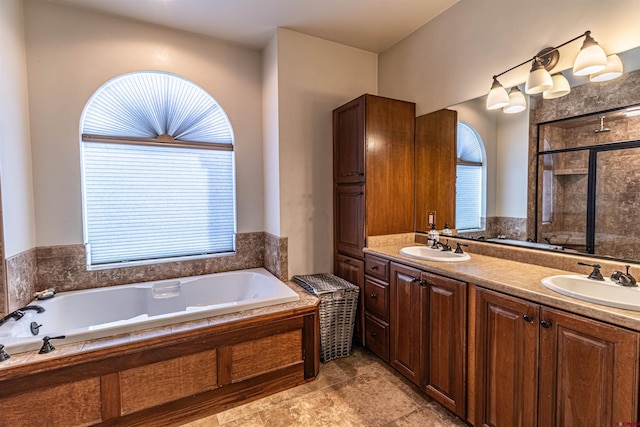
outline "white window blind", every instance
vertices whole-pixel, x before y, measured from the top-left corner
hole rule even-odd
[[[204,90],[178,76],[157,72],[144,72],[125,75],[109,82],[96,92],[85,108],[82,124],[82,158],[85,243],[87,247],[88,263],[93,266],[108,264],[230,252],[235,249],[236,216],[234,157],[231,126],[223,110]]]
[[[480,138],[476,131],[469,125],[463,122],[459,122],[457,128],[457,152],[456,183],[456,229],[461,230],[481,229],[483,186],[482,174],[483,170],[483,152]]]
[[[456,172],[457,176],[456,187],[456,228],[460,230],[479,229],[481,226],[480,222],[481,214],[481,197],[482,191],[481,187],[482,183],[482,167],[474,166],[457,165]]]

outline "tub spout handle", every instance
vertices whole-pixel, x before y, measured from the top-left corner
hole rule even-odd
[[[0,362],[6,360],[10,358],[10,356],[4,349],[5,346],[2,344],[0,344]]]
[[[43,344],[39,351],[39,354],[43,354],[51,352],[55,350],[55,347],[50,342],[50,340],[57,339],[64,339],[65,337],[63,334],[62,336],[52,337],[47,336],[43,337]]]

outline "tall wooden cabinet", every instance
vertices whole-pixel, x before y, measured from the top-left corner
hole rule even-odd
[[[334,201],[334,274],[349,280],[357,276],[361,296],[364,291],[364,274],[353,274],[353,266],[363,266],[366,236],[414,232],[414,150],[415,104],[408,102],[366,94],[355,99],[333,111]],[[356,339],[363,344],[364,334],[364,302],[360,297],[356,330]],[[350,277],[345,277],[345,272],[349,272]]]

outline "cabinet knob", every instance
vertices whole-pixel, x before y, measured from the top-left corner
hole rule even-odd
[[[346,264],[350,264],[351,259],[350,261],[350,259],[345,259],[344,262]]]
[[[420,286],[423,286],[424,287],[428,285],[428,283],[424,280],[420,280],[419,282]]]
[[[531,323],[533,322],[533,318],[532,316],[528,314],[524,314],[523,317],[524,321],[529,322],[527,323]]]
[[[543,328],[547,328],[547,329],[551,327],[552,325],[551,321],[543,320],[541,320],[540,323]]]
[[[377,298],[377,295],[374,293],[373,292],[370,296],[370,298],[375,299]]]
[[[421,280],[418,278],[412,278],[412,282],[411,280],[412,284],[414,282],[418,282]]]
[[[375,265],[371,267],[371,270],[378,270],[378,266],[376,265]]]
[[[375,332],[370,332],[370,336],[372,337],[376,337],[377,335],[377,333]]]

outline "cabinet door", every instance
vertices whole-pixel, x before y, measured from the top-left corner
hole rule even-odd
[[[629,422],[635,424],[638,419],[637,405],[638,389],[638,333],[577,316],[545,308],[541,311],[540,348],[541,353],[539,381],[539,426],[611,426]]]
[[[423,309],[426,292],[424,287],[420,283],[420,271],[416,269],[391,262],[390,301],[390,364],[402,374],[416,384],[420,385],[421,373],[421,366],[420,359],[423,342],[422,338]]]
[[[364,123],[365,95],[358,98],[334,110],[333,115],[333,128],[334,134],[333,138],[334,162],[334,182],[341,184],[364,182],[365,163],[364,160],[365,146]]]
[[[426,311],[426,322],[424,368],[424,384],[426,393],[447,408],[461,417],[465,417],[466,405],[466,328],[466,308],[467,302],[466,293],[467,287],[466,283],[428,273],[422,273],[422,279],[426,284],[428,307],[423,307]]]
[[[539,334],[538,319],[539,306],[519,299],[484,290],[477,289],[476,294],[476,304],[475,329],[476,336],[475,391],[475,426],[510,427],[531,427],[536,425],[536,417],[538,338]]]
[[[335,193],[334,216],[335,248],[337,252],[359,258],[363,258],[363,249],[365,245],[365,227],[364,223],[365,213],[364,185],[339,185],[335,187]]]
[[[355,325],[354,330],[354,342],[364,346],[364,308],[362,295],[364,291],[364,262],[361,260],[338,254],[335,256],[334,270],[334,274],[358,286],[359,288],[359,294]]]
[[[427,232],[430,228],[428,221],[428,212],[436,211],[436,224],[438,229],[443,229],[444,223],[448,223],[455,228],[456,161],[457,155],[456,143],[457,133],[457,112],[445,109],[421,116],[416,118],[415,152],[416,160],[416,181],[415,185],[416,193],[416,225],[415,230]]]

